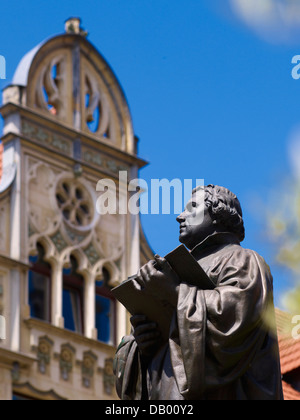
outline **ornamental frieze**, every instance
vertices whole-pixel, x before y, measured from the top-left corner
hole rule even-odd
[[[121,162],[115,160],[110,157],[104,155],[104,154],[100,153],[93,149],[83,148],[82,155],[82,160],[87,163],[98,168],[109,172],[114,175],[118,175],[120,171],[129,171],[129,166]]]
[[[67,155],[71,155],[73,150],[71,141],[51,131],[36,125],[25,120],[22,120],[22,134],[30,139],[35,141],[42,145],[59,151]]]

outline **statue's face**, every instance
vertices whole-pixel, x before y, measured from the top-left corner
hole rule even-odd
[[[188,202],[184,211],[176,220],[180,223],[180,232],[179,241],[185,245],[186,245],[188,249],[192,249],[216,231],[216,227],[211,217],[202,197],[197,194],[193,194],[191,200]],[[200,222],[195,224],[197,217]],[[201,214],[204,214],[204,217],[201,217]]]

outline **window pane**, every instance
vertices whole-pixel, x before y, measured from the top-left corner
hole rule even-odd
[[[98,340],[106,343],[110,343],[113,341],[114,333],[114,302],[108,298],[104,297],[105,296],[96,295],[96,327],[98,331]]]
[[[45,251],[42,245],[38,243],[37,246],[37,256],[31,256],[29,259],[32,268],[29,272],[28,281],[28,293],[30,309],[31,313],[31,317],[50,322],[50,318],[51,280],[51,267],[44,259],[45,255]]]
[[[50,321],[50,310],[49,306],[50,294],[50,281],[49,277],[43,274],[38,273],[30,271],[29,274],[29,302],[31,310],[31,317],[46,321]]]
[[[13,394],[12,399],[14,401],[27,401],[34,400],[36,399],[32,398],[18,394]]]
[[[75,332],[82,333],[82,326],[80,314],[81,309],[80,308],[80,299],[79,294],[75,290],[65,289],[63,291],[63,315],[65,323],[65,328]]]

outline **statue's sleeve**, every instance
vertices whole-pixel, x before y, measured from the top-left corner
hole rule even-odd
[[[266,335],[266,329],[263,323],[263,315],[267,308],[269,301],[273,300],[272,289],[272,276],[264,260],[254,252],[242,248],[221,259],[213,269],[213,274],[218,280],[217,287],[213,290],[203,290],[183,283],[180,287],[177,312],[177,317],[174,317],[170,337],[171,358],[175,377],[181,394],[187,399],[198,399],[200,395],[209,390],[232,383],[246,371],[255,354],[261,347]]]
[[[140,354],[133,336],[130,335],[123,338],[117,350],[114,362],[114,372],[116,379],[116,387],[117,393],[121,400],[140,400],[142,391],[141,378],[141,369]]]

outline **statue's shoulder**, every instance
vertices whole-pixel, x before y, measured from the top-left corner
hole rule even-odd
[[[244,248],[239,244],[233,244],[235,243],[231,244],[228,244],[225,246],[220,247],[218,251],[217,250],[217,255],[221,258],[225,260],[229,260],[232,258],[236,259],[238,261],[243,261],[243,260],[252,256],[252,251],[248,249]]]
[[[254,250],[245,248],[239,244],[229,244],[218,252],[220,258],[226,261],[232,261],[234,260],[237,265],[244,265],[247,261],[249,264],[250,260],[252,264],[257,264],[269,267],[264,258]]]
[[[231,262],[235,260],[235,265],[240,266],[247,266],[248,270],[252,266],[256,267],[268,277],[272,278],[271,270],[264,257],[254,250],[245,248],[240,245],[230,245],[231,251]]]

